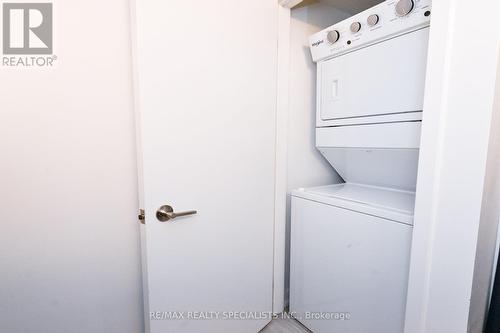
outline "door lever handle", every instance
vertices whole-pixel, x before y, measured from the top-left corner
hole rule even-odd
[[[157,210],[156,215],[157,219],[161,222],[166,222],[170,220],[174,219],[178,217],[197,214],[197,210],[192,210],[181,212],[176,213],[171,206],[167,205],[163,205],[165,206],[162,206]]]

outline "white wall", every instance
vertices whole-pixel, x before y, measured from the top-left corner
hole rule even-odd
[[[59,58],[56,69],[0,69],[0,321],[0,332],[101,333],[137,333],[143,331],[142,306],[137,211],[136,165],[131,72],[129,13],[128,0],[64,0],[55,2],[56,53]]]
[[[350,0],[318,0],[322,3],[331,5],[341,10],[353,13],[353,15],[367,9],[380,3],[385,0],[355,0],[357,1]]]
[[[488,156],[484,186],[478,239],[476,251],[476,256],[472,289],[470,311],[469,315],[468,332],[474,333],[478,333],[482,332],[488,309],[492,283],[493,273],[496,268],[494,261],[496,249],[498,224],[500,216],[500,65],[497,70],[497,77],[494,109],[492,123],[490,131],[490,141],[488,151]]]
[[[317,4],[292,10],[290,40],[289,99],[288,103],[287,150],[287,240],[289,239],[290,210],[290,191],[297,188],[325,185],[342,181],[334,170],[315,148],[315,122],[316,100],[316,65],[312,61],[308,45],[309,36],[350,16],[350,14],[340,11],[330,6],[322,4]],[[285,274],[288,278],[288,268]]]
[[[339,180],[337,174],[315,147],[316,95],[316,65],[312,60],[308,44],[309,36],[350,16],[346,13],[324,4],[317,4],[292,10],[291,25],[289,88],[288,137],[288,189],[292,190],[301,187],[306,187],[333,183]]]
[[[486,265],[480,274],[475,268],[477,249],[481,251],[480,258],[485,252],[493,253],[491,239],[484,243],[480,236],[485,216],[483,195],[492,196],[485,183],[491,180],[488,175],[490,131],[497,127],[492,127],[500,41],[500,31],[496,14],[500,8],[500,3],[483,0],[477,1],[472,7],[467,0],[442,0],[433,3],[422,133],[410,275],[406,314],[405,333],[440,333],[444,332],[465,333],[470,328],[468,319],[474,297],[473,278],[481,274],[481,280],[491,274],[491,265]],[[488,11],[481,10],[487,5]]]

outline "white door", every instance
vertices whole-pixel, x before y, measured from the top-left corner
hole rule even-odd
[[[142,199],[146,220],[142,230],[145,306],[147,312],[146,327],[152,333],[193,333],[258,332],[269,320],[260,313],[272,311],[276,88],[277,46],[277,2],[273,0],[236,1],[232,0],[199,1],[136,0],[133,10],[138,100],[139,159],[142,164]],[[170,205],[176,213],[195,209],[197,213],[161,223],[155,213],[162,205]],[[204,316],[204,320],[195,320],[195,316]],[[251,318],[242,321],[235,317]]]

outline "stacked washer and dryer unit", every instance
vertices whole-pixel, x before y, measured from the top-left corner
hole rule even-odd
[[[316,146],[346,183],[292,191],[290,311],[307,327],[315,333],[403,333],[410,254],[424,92],[431,0],[402,0],[398,1],[386,1],[320,32],[309,38],[313,60],[317,63],[317,101]]]

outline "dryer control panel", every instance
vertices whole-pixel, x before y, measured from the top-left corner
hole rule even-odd
[[[315,62],[334,57],[399,35],[425,27],[430,25],[431,9],[431,0],[388,0],[321,31],[315,34],[310,37],[310,46],[312,57]]]

